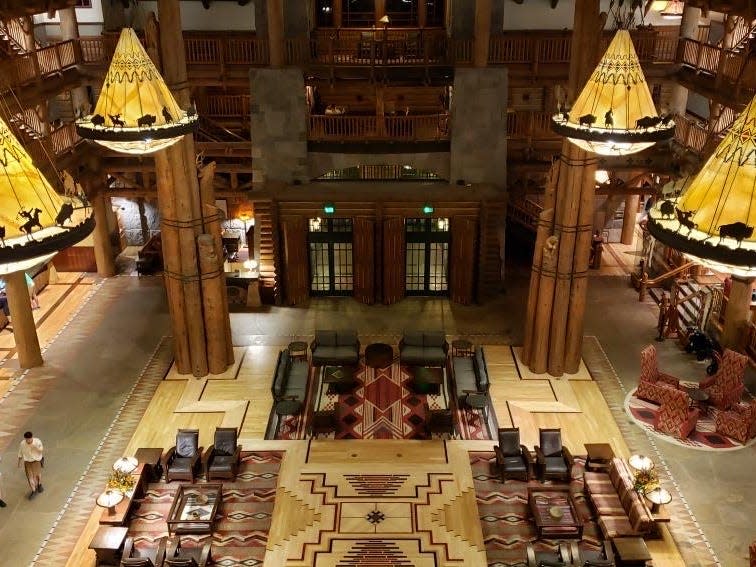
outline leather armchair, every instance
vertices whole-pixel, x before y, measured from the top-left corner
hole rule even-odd
[[[751,438],[756,436],[756,400],[751,400],[750,403],[739,403],[734,405],[730,410],[719,412],[715,418],[716,428],[717,432],[728,436],[744,444]]]
[[[206,543],[201,547],[182,548],[180,538],[177,537],[169,541],[164,566],[167,567],[204,567],[212,562],[211,553],[211,543]]]
[[[215,429],[214,440],[214,444],[209,447],[205,453],[203,460],[206,479],[208,482],[212,479],[235,479],[238,472],[239,465],[241,460],[241,445],[237,444],[237,428],[222,428],[220,427]]]
[[[543,429],[542,427],[539,431],[539,439],[540,445],[535,447],[536,455],[540,473],[541,480],[550,479],[558,479],[566,481],[570,480],[574,460],[572,455],[568,448],[563,446],[561,440],[561,429]]]
[[[658,412],[654,421],[654,427],[659,431],[680,438],[687,438],[694,429],[699,416],[699,410],[695,408],[690,408],[690,400],[686,392],[679,390],[671,390],[666,393],[667,398],[662,404]]]
[[[194,483],[195,476],[199,473],[201,464],[202,448],[198,445],[199,441],[199,429],[179,429],[176,436],[176,445],[169,450],[163,457],[163,467],[166,472],[166,483],[176,479],[187,480]]]
[[[657,357],[657,352],[654,345],[648,345],[641,352],[641,369],[638,386],[636,390],[635,396],[658,404],[662,404],[664,392],[663,388],[668,388],[679,389],[679,380],[675,377],[659,371]]]
[[[507,478],[519,478],[525,481],[529,481],[533,471],[535,463],[533,457],[524,445],[520,444],[520,435],[519,428],[498,428],[498,437],[499,445],[494,446],[494,450],[496,458],[496,462],[500,472],[502,482],[505,482]]]
[[[162,567],[166,552],[166,538],[164,537],[159,540],[159,544],[157,548],[150,548],[142,549],[134,548],[134,541],[132,537],[127,537],[125,541],[121,561],[120,563],[121,567]]]
[[[699,384],[699,388],[709,393],[709,402],[720,410],[726,410],[739,402],[744,390],[744,379],[745,369],[748,363],[748,357],[726,348],[717,371],[714,375],[703,380]]]

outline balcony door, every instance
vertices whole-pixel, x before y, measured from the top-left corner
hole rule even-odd
[[[445,218],[415,218],[405,220],[405,289],[406,295],[423,296],[447,296],[449,292],[448,280],[449,266],[449,245],[450,241],[449,220]]]
[[[353,238],[353,223],[351,218],[315,218],[309,220],[308,233],[310,276],[310,294],[314,296],[349,296],[354,293]]]

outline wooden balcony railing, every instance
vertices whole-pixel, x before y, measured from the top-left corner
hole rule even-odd
[[[60,156],[73,150],[78,144],[84,141],[77,133],[74,123],[68,123],[52,131],[49,136],[49,144],[55,156]]]
[[[449,130],[448,115],[441,114],[437,115],[403,116],[389,116],[382,118],[376,116],[320,115],[310,115],[308,123],[308,141],[352,141],[385,140],[415,142],[428,141],[441,141],[449,139]]]
[[[25,85],[33,82],[40,81],[53,75],[62,74],[62,72],[75,66],[79,60],[77,47],[74,40],[70,40],[59,43],[8,59],[0,61],[0,89],[12,88]]]
[[[250,116],[250,95],[215,95],[209,97],[199,106],[198,111],[201,115],[210,117],[214,119],[225,118],[244,118]]]
[[[507,113],[507,137],[512,140],[538,138],[539,139],[557,139],[561,137],[551,129],[551,114],[546,112],[526,111],[517,111]]]

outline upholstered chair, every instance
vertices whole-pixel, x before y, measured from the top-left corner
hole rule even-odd
[[[202,451],[202,447],[199,446],[199,429],[179,429],[176,436],[176,445],[169,450],[163,457],[163,467],[166,472],[166,483],[176,479],[187,480],[194,483],[195,476],[200,473]]]
[[[679,390],[671,390],[665,393],[666,399],[661,405],[654,422],[654,427],[659,431],[680,438],[687,438],[694,429],[699,416],[699,410],[695,408],[690,408],[690,400],[686,392]]]
[[[679,389],[679,380],[668,374],[658,371],[657,352],[654,345],[647,345],[641,352],[641,369],[638,386],[636,391],[635,396],[646,400],[661,404],[664,392],[660,388],[670,388]]]
[[[227,479],[234,480],[237,474],[241,459],[241,445],[237,444],[237,428],[222,428],[220,427],[215,429],[214,444],[208,448],[203,459],[206,479],[209,481],[214,478],[217,479]]]
[[[499,444],[493,447],[496,457],[496,462],[500,472],[502,482],[509,478],[518,478],[525,481],[529,481],[534,468],[534,458],[524,445],[520,444],[520,435],[519,428],[498,428],[498,438]]]
[[[134,548],[134,541],[132,537],[127,537],[124,544],[124,547],[120,563],[121,567],[162,567],[166,552],[166,538],[164,537],[159,540],[157,547],[143,548]]]
[[[541,428],[539,431],[539,439],[540,445],[535,447],[536,456],[541,480],[550,479],[557,479],[567,481],[571,479],[572,467],[575,461],[568,448],[563,446],[561,440],[561,429],[545,429]]]
[[[180,538],[177,537],[170,540],[167,547],[167,551],[164,563],[164,567],[203,567],[212,563],[211,552],[211,543],[206,543],[200,547],[186,547],[182,548]]]
[[[750,439],[756,435],[756,400],[752,400],[747,403],[736,403],[730,410],[718,412],[715,420],[717,432],[730,437],[744,444]]]
[[[726,410],[739,401],[744,390],[744,379],[745,369],[748,363],[748,357],[726,348],[716,373],[700,382],[699,387],[709,394],[709,402],[720,410]]]

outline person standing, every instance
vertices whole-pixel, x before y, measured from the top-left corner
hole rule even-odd
[[[31,431],[24,432],[24,439],[20,442],[18,457],[18,468],[23,463],[28,482],[31,489],[28,499],[33,499],[37,493],[41,493],[44,491],[41,481],[43,454],[44,448],[40,439],[34,437]]]
[[[6,503],[3,499],[2,482],[2,472],[0,472],[0,508],[2,508],[6,507]],[[0,457],[1,461],[2,457]]]

